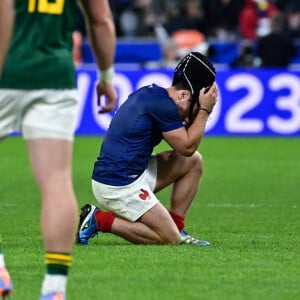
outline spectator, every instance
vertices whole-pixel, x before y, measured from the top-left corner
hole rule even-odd
[[[188,0],[183,4],[182,11],[182,15],[177,15],[176,17],[172,18],[162,26],[163,25],[156,25],[155,29],[157,40],[161,43],[164,54],[164,65],[170,67],[174,67],[179,61],[182,58],[191,51],[195,51],[207,55],[209,51],[210,47],[206,40],[204,32],[205,32],[207,27],[205,17],[199,1],[195,0]]]
[[[152,5],[152,0],[135,0],[129,2],[126,8],[120,13],[119,18],[120,35],[124,37],[154,37],[154,27],[157,18],[153,10]]]
[[[292,8],[291,10],[287,12],[287,33],[292,40],[300,39],[300,7],[299,9],[295,8]]]
[[[271,20],[272,16],[279,10],[275,4],[268,0],[255,0],[257,4],[257,9],[259,18],[258,21],[256,36],[261,37],[270,33],[272,29]]]
[[[285,26],[286,34],[293,40],[300,39],[300,1],[298,0],[276,0],[275,3],[278,8],[286,17],[286,22]]]
[[[122,30],[120,22],[120,16],[124,11],[130,7],[131,0],[110,0],[110,4],[113,14],[116,31],[116,34],[118,37],[122,36]]]
[[[272,16],[271,21],[271,32],[265,36],[262,37],[257,40],[257,54],[261,61],[261,66],[266,67],[287,67],[292,59],[297,53],[296,49],[291,40],[283,33],[284,19],[284,15],[278,12]]]
[[[188,0],[184,2],[184,3],[181,9],[181,14],[174,18],[167,21],[165,25],[166,29],[170,35],[179,30],[196,30],[204,34],[205,34],[207,29],[205,15],[203,12],[200,2],[196,0]]]
[[[285,12],[291,10],[291,9],[300,10],[300,1],[298,0],[273,0],[273,1],[280,11]]]
[[[248,41],[244,41],[240,46],[238,57],[232,62],[231,67],[236,68],[253,68],[256,64],[255,56],[254,54],[253,43]]]
[[[257,6],[255,0],[245,0],[245,4],[239,15],[239,19],[238,22],[240,31],[240,35],[242,39],[253,41],[256,39],[256,32],[258,24],[258,18],[259,18],[257,10]]]
[[[204,12],[207,17],[207,27],[210,29],[206,33],[207,36],[215,37],[221,40],[235,39],[238,34],[238,17],[243,6],[244,2],[243,0],[202,0],[202,4]]]

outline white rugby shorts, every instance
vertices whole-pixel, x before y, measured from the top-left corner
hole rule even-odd
[[[92,189],[95,197],[100,204],[106,209],[116,215],[133,222],[138,219],[160,201],[153,192],[155,188],[157,175],[157,160],[155,155],[152,155],[149,161],[147,168],[139,178],[131,184],[123,186],[112,186],[100,183],[92,179]]]
[[[0,89],[0,138],[8,135],[14,132],[21,132],[24,139],[53,138],[63,139],[73,141],[78,111],[78,105],[79,103],[77,89],[71,89],[56,90],[52,89],[30,90]]]

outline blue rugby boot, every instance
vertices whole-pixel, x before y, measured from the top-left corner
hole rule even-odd
[[[64,293],[58,292],[54,292],[48,295],[42,295],[39,300],[66,300],[66,297],[62,294]]]
[[[182,230],[180,233],[180,237],[181,243],[179,244],[189,244],[199,246],[209,246],[210,244],[209,242],[196,239],[187,233],[186,231]]]
[[[101,210],[95,206],[90,204],[87,204],[81,208],[80,220],[79,221],[77,236],[77,242],[80,244],[84,245],[88,245],[88,240],[94,237],[98,232],[95,216],[94,215],[96,211]]]

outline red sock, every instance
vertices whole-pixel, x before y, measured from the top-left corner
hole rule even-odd
[[[178,215],[170,211],[169,212],[175,223],[179,231],[182,231],[185,226],[185,217],[181,216]]]
[[[100,210],[99,210],[95,212],[95,217],[97,224],[97,228],[102,232],[111,232],[111,230],[112,224],[115,218],[115,217],[112,213],[108,212],[104,212]]]

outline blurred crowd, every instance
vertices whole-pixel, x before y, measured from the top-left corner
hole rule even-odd
[[[300,40],[300,0],[188,0],[184,1],[178,0],[110,0],[114,16],[118,38],[147,38],[156,39],[162,46],[165,65],[171,67],[176,64],[181,57],[191,50],[199,51],[209,56],[214,52],[209,41],[239,41],[241,49],[238,56],[232,65],[237,67],[270,66],[287,66],[292,58],[297,54],[294,43]],[[78,22],[78,31],[85,35],[84,26],[79,15]]]

